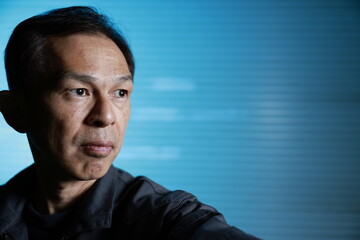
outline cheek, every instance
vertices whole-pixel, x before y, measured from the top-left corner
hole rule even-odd
[[[61,123],[56,120],[47,112],[43,111],[42,114],[34,114],[30,121],[30,129],[28,133],[32,143],[38,150],[46,155],[51,155],[59,151],[60,146],[63,139],[59,136],[63,136],[64,129]]]
[[[130,116],[131,110],[130,106],[127,106],[121,113],[121,117],[120,122],[122,133],[124,133],[126,129]]]
[[[79,124],[81,118],[81,114],[79,110],[67,109],[62,106],[58,106],[57,108],[52,108],[47,111],[44,111],[45,114],[39,122],[41,123],[42,134],[48,137],[48,141],[51,145],[59,147],[70,138],[76,134],[76,130],[79,128]],[[64,109],[61,111],[57,110]]]
[[[57,129],[53,129],[57,132],[57,137],[64,140],[69,141],[77,135],[81,128],[81,126],[83,122],[83,115],[80,109],[76,110],[72,110],[64,112],[59,113],[54,116],[54,123],[53,127]]]
[[[117,120],[116,127],[116,131],[114,131],[115,135],[112,134],[114,138],[115,139],[119,140],[117,141],[120,146],[121,147],[125,133],[127,126],[130,114],[130,108],[128,107],[123,109],[117,113]]]

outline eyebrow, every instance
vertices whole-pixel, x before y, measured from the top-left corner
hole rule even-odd
[[[85,74],[81,74],[71,71],[69,71],[62,74],[61,75],[60,79],[64,80],[73,79],[83,82],[87,82],[85,83],[96,81],[94,80],[98,79],[90,75]],[[126,81],[131,80],[131,82],[133,78],[132,77],[130,74],[125,74],[127,75],[120,75],[115,78],[118,81]]]

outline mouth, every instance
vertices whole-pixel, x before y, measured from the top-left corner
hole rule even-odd
[[[107,157],[112,151],[114,146],[112,142],[108,141],[94,141],[92,142],[87,142],[81,145],[81,147],[84,153],[87,155],[94,157],[100,158]]]

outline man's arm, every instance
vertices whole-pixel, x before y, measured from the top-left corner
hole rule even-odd
[[[235,227],[229,226],[222,217],[216,216],[214,217],[213,217],[207,221],[197,229],[195,233],[193,234],[189,240],[226,240],[224,239],[233,240],[259,240],[259,239],[244,232]]]
[[[212,207],[202,203],[192,194],[182,191],[169,191],[151,180],[143,177],[138,177],[128,184],[126,190],[121,192],[120,199],[116,200],[116,207],[113,226],[117,226],[116,229],[121,229],[122,225],[129,233],[132,239],[158,239],[181,240],[257,240],[259,239],[247,234],[235,227],[228,225],[222,214]]]
[[[200,202],[191,194],[185,192],[177,191],[182,193],[182,197],[178,200],[178,206],[172,210],[167,214],[167,221],[175,223],[168,239],[206,240],[259,240],[259,239],[246,233],[235,227],[228,225],[222,214],[212,207]]]

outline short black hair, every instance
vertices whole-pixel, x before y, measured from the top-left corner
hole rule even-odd
[[[123,54],[127,62],[129,70],[134,77],[135,65],[133,55],[129,46],[122,34],[106,16],[100,13],[92,7],[82,6],[71,7],[55,9],[29,18],[18,24],[11,35],[5,50],[5,66],[9,88],[11,91],[22,92],[35,77],[44,77],[48,68],[47,56],[48,54],[48,37],[61,37],[79,33],[98,34],[103,34],[113,41],[119,48]]]

